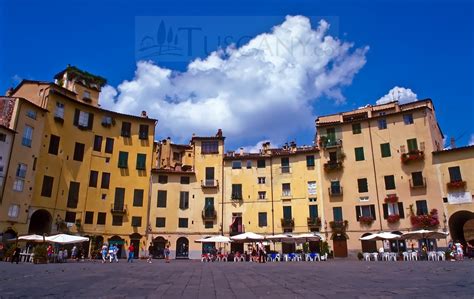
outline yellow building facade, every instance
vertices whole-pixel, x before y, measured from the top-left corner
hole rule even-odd
[[[47,110],[42,132],[35,135],[40,144],[29,210],[28,227],[23,233],[51,233],[68,231],[92,237],[93,248],[97,248],[102,242],[115,243],[122,248],[134,243],[136,255],[145,250],[146,246],[150,176],[156,120],[146,117],[146,111],[140,116],[132,116],[101,109],[98,103],[100,89],[105,82],[103,78],[97,77],[69,66],[65,71],[57,74],[55,83],[31,81],[23,81],[13,92],[14,96],[22,97]],[[121,249],[121,256],[126,252]]]

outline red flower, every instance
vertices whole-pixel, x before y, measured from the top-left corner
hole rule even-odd
[[[389,215],[387,218],[387,222],[390,223],[396,223],[400,220],[400,216],[396,214],[394,215]]]

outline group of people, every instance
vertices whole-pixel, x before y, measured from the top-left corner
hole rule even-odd
[[[267,257],[267,253],[266,252],[265,247],[262,242],[257,242],[255,247],[252,246],[251,249],[251,258],[253,262],[265,263]]]
[[[106,244],[108,243],[104,243],[102,246],[101,251],[102,263],[105,263],[108,259],[110,264],[111,263],[114,261],[118,263],[118,252],[119,250],[116,244],[111,244],[110,247]]]
[[[47,252],[48,260],[51,262],[56,262],[60,263],[67,262],[69,255],[68,249],[64,247],[60,247],[57,251],[57,254],[55,254],[55,250],[53,246],[50,244],[47,248]],[[84,252],[82,247],[77,247],[75,244],[71,250],[71,254],[70,258],[75,261],[84,260]]]

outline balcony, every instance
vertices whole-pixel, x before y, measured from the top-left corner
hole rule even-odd
[[[206,207],[208,208],[204,208],[202,212],[202,216],[203,220],[215,220],[217,217],[217,213],[214,207]]]
[[[204,188],[218,188],[218,180],[211,179],[207,179],[205,180],[201,180],[201,187]]]
[[[326,149],[342,147],[342,140],[340,139],[328,139],[327,136],[321,136],[319,142],[319,146],[324,149]]]
[[[413,150],[407,153],[403,153],[401,156],[401,160],[403,164],[408,164],[412,162],[424,160],[424,152],[419,150]]]
[[[343,220],[339,221],[330,221],[330,226],[333,232],[340,233],[342,233],[346,231],[348,225],[348,221],[346,220]]]
[[[413,180],[411,179],[409,180],[410,186],[410,188],[415,189],[422,188],[426,188],[426,179],[427,178],[423,177],[420,179]]]
[[[464,189],[466,186],[466,181],[459,180],[457,181],[451,181],[447,183],[447,189],[453,190],[454,189]]]
[[[291,173],[291,167],[289,166],[282,166],[280,167],[281,173],[281,174],[290,173]]]
[[[326,172],[335,171],[339,170],[343,168],[343,164],[342,161],[328,161],[328,162],[324,164],[324,169]]]
[[[281,220],[281,224],[283,229],[293,229],[294,227],[294,218],[282,218]]]
[[[329,195],[335,197],[344,195],[343,194],[343,189],[340,185],[339,187],[329,187],[328,189]]]
[[[287,200],[292,198],[291,190],[283,190],[282,193],[282,200]]]
[[[241,193],[234,193],[231,195],[231,199],[234,201],[240,201],[244,198],[243,197]]]
[[[307,224],[310,229],[319,229],[321,226],[321,219],[318,217],[308,217],[307,220]]]
[[[127,205],[119,204],[112,204],[111,207],[111,213],[114,214],[121,215],[126,214],[127,210]]]

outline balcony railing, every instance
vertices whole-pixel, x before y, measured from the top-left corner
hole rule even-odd
[[[457,181],[451,181],[447,183],[447,188],[450,189],[462,189],[466,187],[466,181],[459,180]]]
[[[342,140],[340,139],[328,139],[327,136],[321,136],[319,142],[319,146],[324,149],[328,149],[332,148],[341,147],[342,145]]]
[[[330,226],[333,232],[345,232],[345,229],[346,231],[348,225],[348,221],[346,220],[343,220],[339,221],[330,221]]]
[[[342,196],[343,194],[343,189],[340,185],[339,187],[329,187],[328,190],[330,196]]]
[[[328,161],[328,162],[324,164],[324,170],[329,172],[330,171],[339,170],[343,168],[343,164],[342,161]]]
[[[205,180],[201,180],[201,187],[204,188],[217,188],[218,186],[218,180],[211,179],[207,179]]]
[[[231,199],[235,201],[239,201],[243,199],[243,197],[241,193],[234,193],[231,195]]]
[[[420,180],[414,180],[410,179],[409,181],[410,185],[410,188],[415,188],[413,189],[420,188],[426,188],[426,178],[424,177]]]
[[[282,228],[293,228],[294,226],[294,218],[282,218],[281,221]]]
[[[318,217],[308,217],[307,220],[307,224],[309,228],[320,228],[321,226],[321,219]]]
[[[126,214],[127,210],[127,205],[121,204],[112,204],[111,207],[111,213],[116,214]]]
[[[281,172],[282,174],[287,173],[291,173],[291,167],[289,166],[281,166]]]
[[[292,197],[291,190],[283,190],[282,193],[282,198],[284,199],[288,199]]]
[[[407,153],[403,153],[401,156],[401,159],[402,163],[407,164],[414,161],[419,161],[424,159],[424,152],[419,150],[413,150]]]
[[[217,213],[213,206],[210,208],[204,208],[202,212],[202,218],[205,220],[213,220],[217,218]]]

